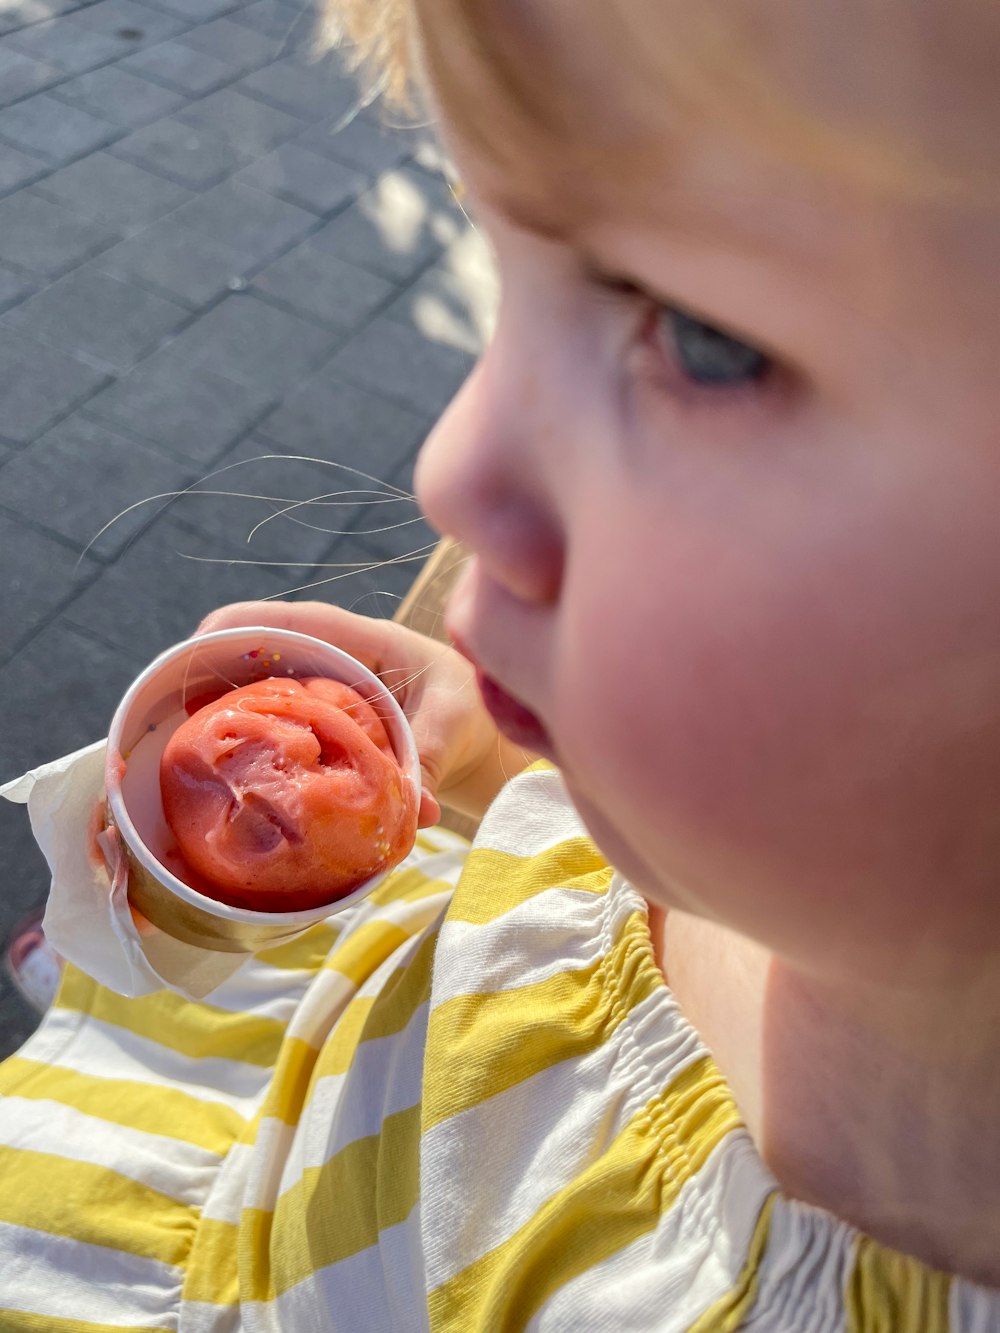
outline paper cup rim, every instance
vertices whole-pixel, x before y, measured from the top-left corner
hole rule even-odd
[[[421,792],[421,774],[419,758],[407,717],[385,682],[356,658],[326,641],[297,631],[258,625],[249,625],[197,635],[182,641],[161,653],[135,678],[117,706],[108,731],[107,755],[121,754],[121,736],[130,708],[140,691],[166,665],[190,652],[194,646],[210,643],[222,643],[263,635],[321,653],[330,661],[360,677],[358,684],[370,687],[371,694],[358,690],[368,702],[374,697],[389,710],[397,723],[398,736],[405,753],[397,753],[396,736],[389,736],[404,775],[412,782],[418,806]],[[106,796],[111,817],[130,852],[159,882],[190,905],[221,919],[250,926],[307,925],[339,912],[368,896],[389,871],[383,871],[360,884],[351,893],[312,908],[289,912],[270,912],[234,907],[202,894],[181,880],[151,854],[138,833],[125,804],[120,780],[109,781],[106,769]]]

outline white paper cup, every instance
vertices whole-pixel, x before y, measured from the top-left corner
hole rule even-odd
[[[310,909],[284,913],[255,911],[226,905],[196,891],[165,864],[175,843],[163,814],[159,783],[159,759],[173,730],[186,718],[185,703],[224,686],[234,688],[274,676],[294,677],[323,676],[351,686],[373,706],[383,721],[405,781],[412,784],[415,802],[420,803],[420,766],[413,735],[401,708],[382,681],[349,654],[311,636],[265,626],[224,630],[189,639],[164,652],[134,681],[116,710],[109,732],[106,771],[106,792],[109,822],[118,829],[129,863],[129,902],[155,926],[178,940],[220,952],[248,953],[292,939],[313,923],[356,903],[372,892],[386,872],[364,882],[347,895]]]

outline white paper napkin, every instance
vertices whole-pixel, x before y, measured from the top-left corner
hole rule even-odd
[[[102,741],[40,767],[0,787],[0,796],[26,805],[34,835],[48,863],[53,879],[42,928],[54,949],[94,979],[123,996],[135,997],[168,987],[188,999],[201,1000],[242,966],[251,955],[213,952],[176,940],[148,923],[140,936],[127,901],[127,868],[114,835],[99,834],[98,811],[104,800],[104,761],[106,742]]]

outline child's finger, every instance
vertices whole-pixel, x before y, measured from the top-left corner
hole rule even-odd
[[[376,673],[381,670],[393,630],[392,623],[358,615],[327,603],[311,602],[251,601],[231,604],[217,609],[204,618],[195,631],[196,635],[249,625],[258,625],[304,633],[323,640],[346,651]]]
[[[424,788],[421,793],[420,803],[418,811],[418,828],[432,827],[440,822],[441,816],[441,807],[436,797]]]

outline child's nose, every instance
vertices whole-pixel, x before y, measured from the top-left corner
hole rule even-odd
[[[545,603],[557,600],[562,577],[564,542],[556,495],[547,486],[545,460],[532,448],[530,423],[526,418],[528,396],[497,374],[487,351],[427,439],[418,458],[415,484],[420,504],[435,528],[463,542],[479,559],[487,575],[524,601]]]

